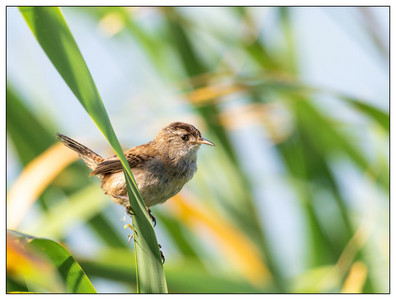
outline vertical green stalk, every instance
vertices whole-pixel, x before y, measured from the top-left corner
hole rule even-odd
[[[137,274],[137,290],[141,293],[167,293],[167,287],[156,236],[144,203],[118,140],[116,136],[96,86],[85,62],[61,12],[59,8],[53,7],[21,7],[20,11],[43,49],[59,73],[111,145],[122,163],[127,185],[130,203],[133,211],[132,222],[134,233],[135,257]]]

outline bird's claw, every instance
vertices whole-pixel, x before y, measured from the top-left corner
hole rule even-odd
[[[128,205],[124,208],[126,208],[126,211],[129,216],[135,215],[134,214],[130,205]]]
[[[151,211],[149,207],[147,207],[147,210],[150,217],[153,223],[153,227],[157,226],[156,225],[156,219],[151,213]]]
[[[165,257],[162,251],[161,250],[159,250],[162,262],[163,265],[165,261]],[[159,243],[158,245],[159,249],[163,248],[162,247]]]
[[[151,211],[149,207],[146,207],[149,215],[153,223],[153,227],[157,226],[156,225],[156,219],[151,213]],[[132,210],[131,206],[129,205],[125,207],[126,209],[127,214],[131,216],[134,215],[135,215]]]

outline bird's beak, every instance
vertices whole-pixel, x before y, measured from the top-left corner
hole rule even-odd
[[[211,142],[210,141],[203,138],[199,139],[201,140],[197,140],[197,143],[200,144],[204,144],[212,146],[215,146],[215,144]]]

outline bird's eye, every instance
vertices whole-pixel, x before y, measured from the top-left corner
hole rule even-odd
[[[182,140],[187,141],[189,139],[188,135],[185,134],[181,136]]]

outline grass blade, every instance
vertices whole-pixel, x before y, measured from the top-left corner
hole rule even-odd
[[[35,251],[39,250],[39,252],[45,255],[55,266],[65,283],[67,293],[96,293],[96,291],[88,278],[75,259],[71,255],[68,250],[58,243],[52,240],[33,237],[14,231],[8,231],[13,238],[19,239],[26,247],[28,251]]]
[[[20,11],[43,49],[55,67],[111,145],[121,161],[126,179],[130,201],[134,214],[132,221],[134,230],[135,252],[135,258],[137,262],[138,292],[147,293],[156,293],[167,292],[167,288],[157,241],[149,216],[121,147],[112,126],[98,91],[86,64],[59,8],[51,7],[21,7]]]
[[[49,292],[58,293],[66,291],[65,285],[54,265],[43,255],[37,251],[28,251],[20,241],[18,237],[13,231],[7,231],[7,270],[7,283],[6,292],[8,293]]]

